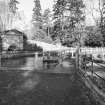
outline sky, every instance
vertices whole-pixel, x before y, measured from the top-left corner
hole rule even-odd
[[[31,20],[33,11],[32,12],[34,5],[34,0],[19,0],[20,4],[19,3],[18,7],[20,11],[24,11],[25,16],[26,16],[28,21]],[[53,2],[53,0],[40,0],[42,11],[42,12],[46,9],[48,8],[52,10]]]

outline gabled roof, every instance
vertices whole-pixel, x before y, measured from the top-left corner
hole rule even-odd
[[[4,34],[12,34],[10,35],[14,34],[12,35],[16,34],[21,35],[23,34],[24,36],[24,33],[19,31],[15,29],[10,29],[12,30],[8,30],[4,31]]]

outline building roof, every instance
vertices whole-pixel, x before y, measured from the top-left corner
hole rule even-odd
[[[12,30],[8,30],[4,31],[4,34],[12,35],[16,34],[14,35],[24,35],[24,33],[15,29],[10,29]]]

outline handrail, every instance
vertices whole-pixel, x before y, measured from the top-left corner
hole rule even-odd
[[[96,73],[93,73],[100,78],[105,81],[105,79],[100,76]]]
[[[105,66],[100,65],[102,64],[96,63],[98,65],[104,68],[105,68]],[[94,61],[94,63],[95,63],[95,62]]]
[[[87,61],[91,63],[94,63],[105,69],[105,66],[103,66],[98,63],[94,62],[94,59],[86,59],[85,57],[85,60],[88,60],[83,63],[86,65],[84,65],[86,70],[87,70],[87,67],[86,63]],[[97,76],[101,79],[105,81],[105,78],[102,77],[95,72],[94,72],[93,68],[95,67],[92,67],[94,65],[91,65],[91,69],[90,71],[91,73],[96,75]],[[81,69],[80,67],[79,69]]]

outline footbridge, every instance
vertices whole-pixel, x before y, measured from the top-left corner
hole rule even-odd
[[[72,57],[70,58],[75,58],[76,54],[76,48],[68,48],[64,49],[58,52],[61,54],[61,55],[65,57],[69,55]]]

